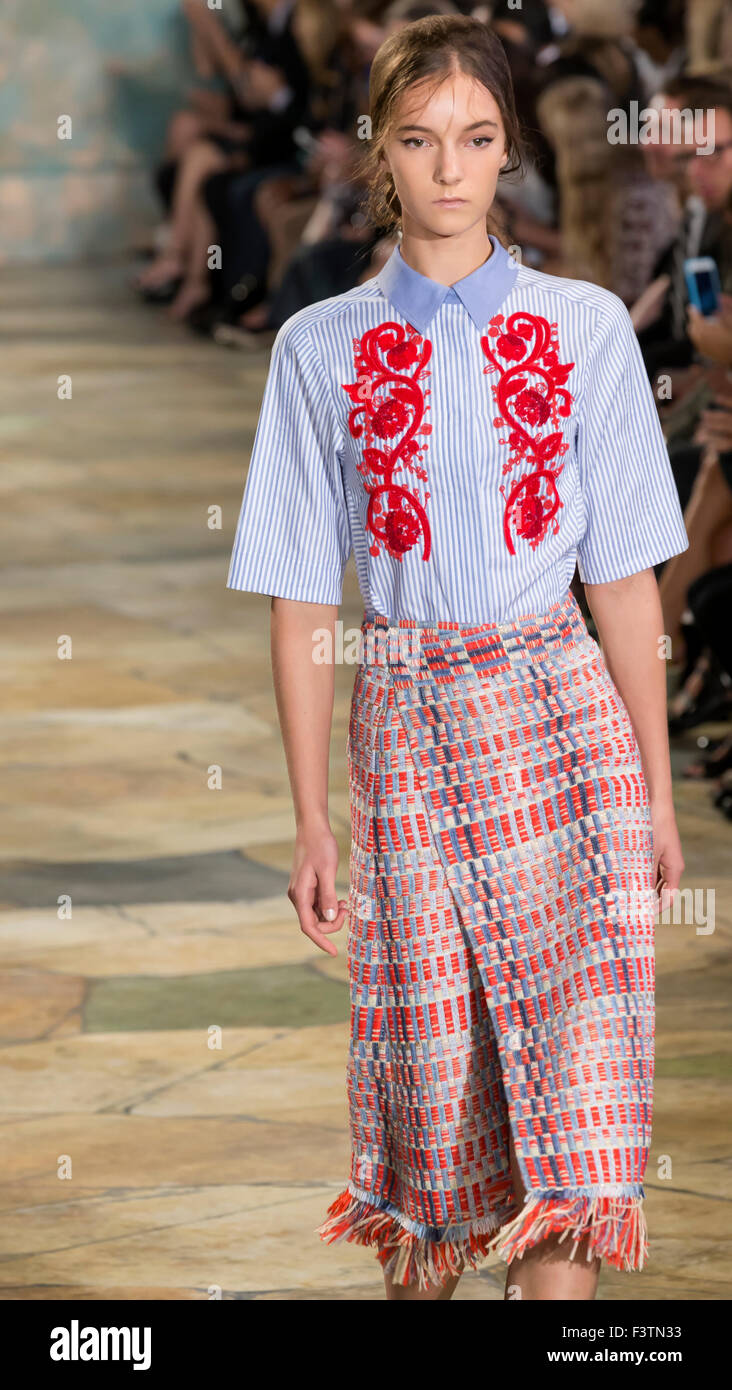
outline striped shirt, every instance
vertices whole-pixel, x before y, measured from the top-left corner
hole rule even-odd
[[[588,282],[559,278],[519,265],[492,236],[492,253],[477,270],[448,287],[407,266],[398,243],[378,274],[360,286],[300,309],[281,326],[274,341],[231,558],[227,587],[303,601],[339,605],[345,569],[352,552],[365,613],[426,623],[503,621],[544,612],[567,594],[577,565],[581,581],[592,584],[616,580],[660,563],[687,548],[689,543],[654,399],[628,312],[618,296]]]

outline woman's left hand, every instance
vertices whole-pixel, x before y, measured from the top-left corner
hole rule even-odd
[[[670,906],[672,897],[678,890],[685,865],[673,805],[667,802],[655,806],[651,802],[655,884],[661,911]]]

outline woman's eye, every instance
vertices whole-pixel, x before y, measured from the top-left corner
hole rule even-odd
[[[408,137],[402,141],[403,145],[408,146],[417,146],[424,145],[425,141],[419,137]],[[490,145],[493,141],[493,137],[481,136],[483,137],[473,137],[472,143],[475,141],[482,141],[484,145]]]

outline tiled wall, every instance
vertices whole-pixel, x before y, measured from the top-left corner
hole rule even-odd
[[[188,56],[187,27],[178,0],[3,0],[0,9],[0,262],[67,260],[114,255],[139,242],[160,214],[150,174],[161,153],[166,121],[195,79]],[[58,139],[58,117],[71,116],[72,139]],[[223,1],[236,20],[236,0]]]

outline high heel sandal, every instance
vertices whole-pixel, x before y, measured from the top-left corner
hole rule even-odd
[[[149,288],[143,287],[138,287],[138,292],[143,300],[149,303],[166,305],[173,302],[183,283],[183,276],[177,276],[163,282],[158,286]]]

